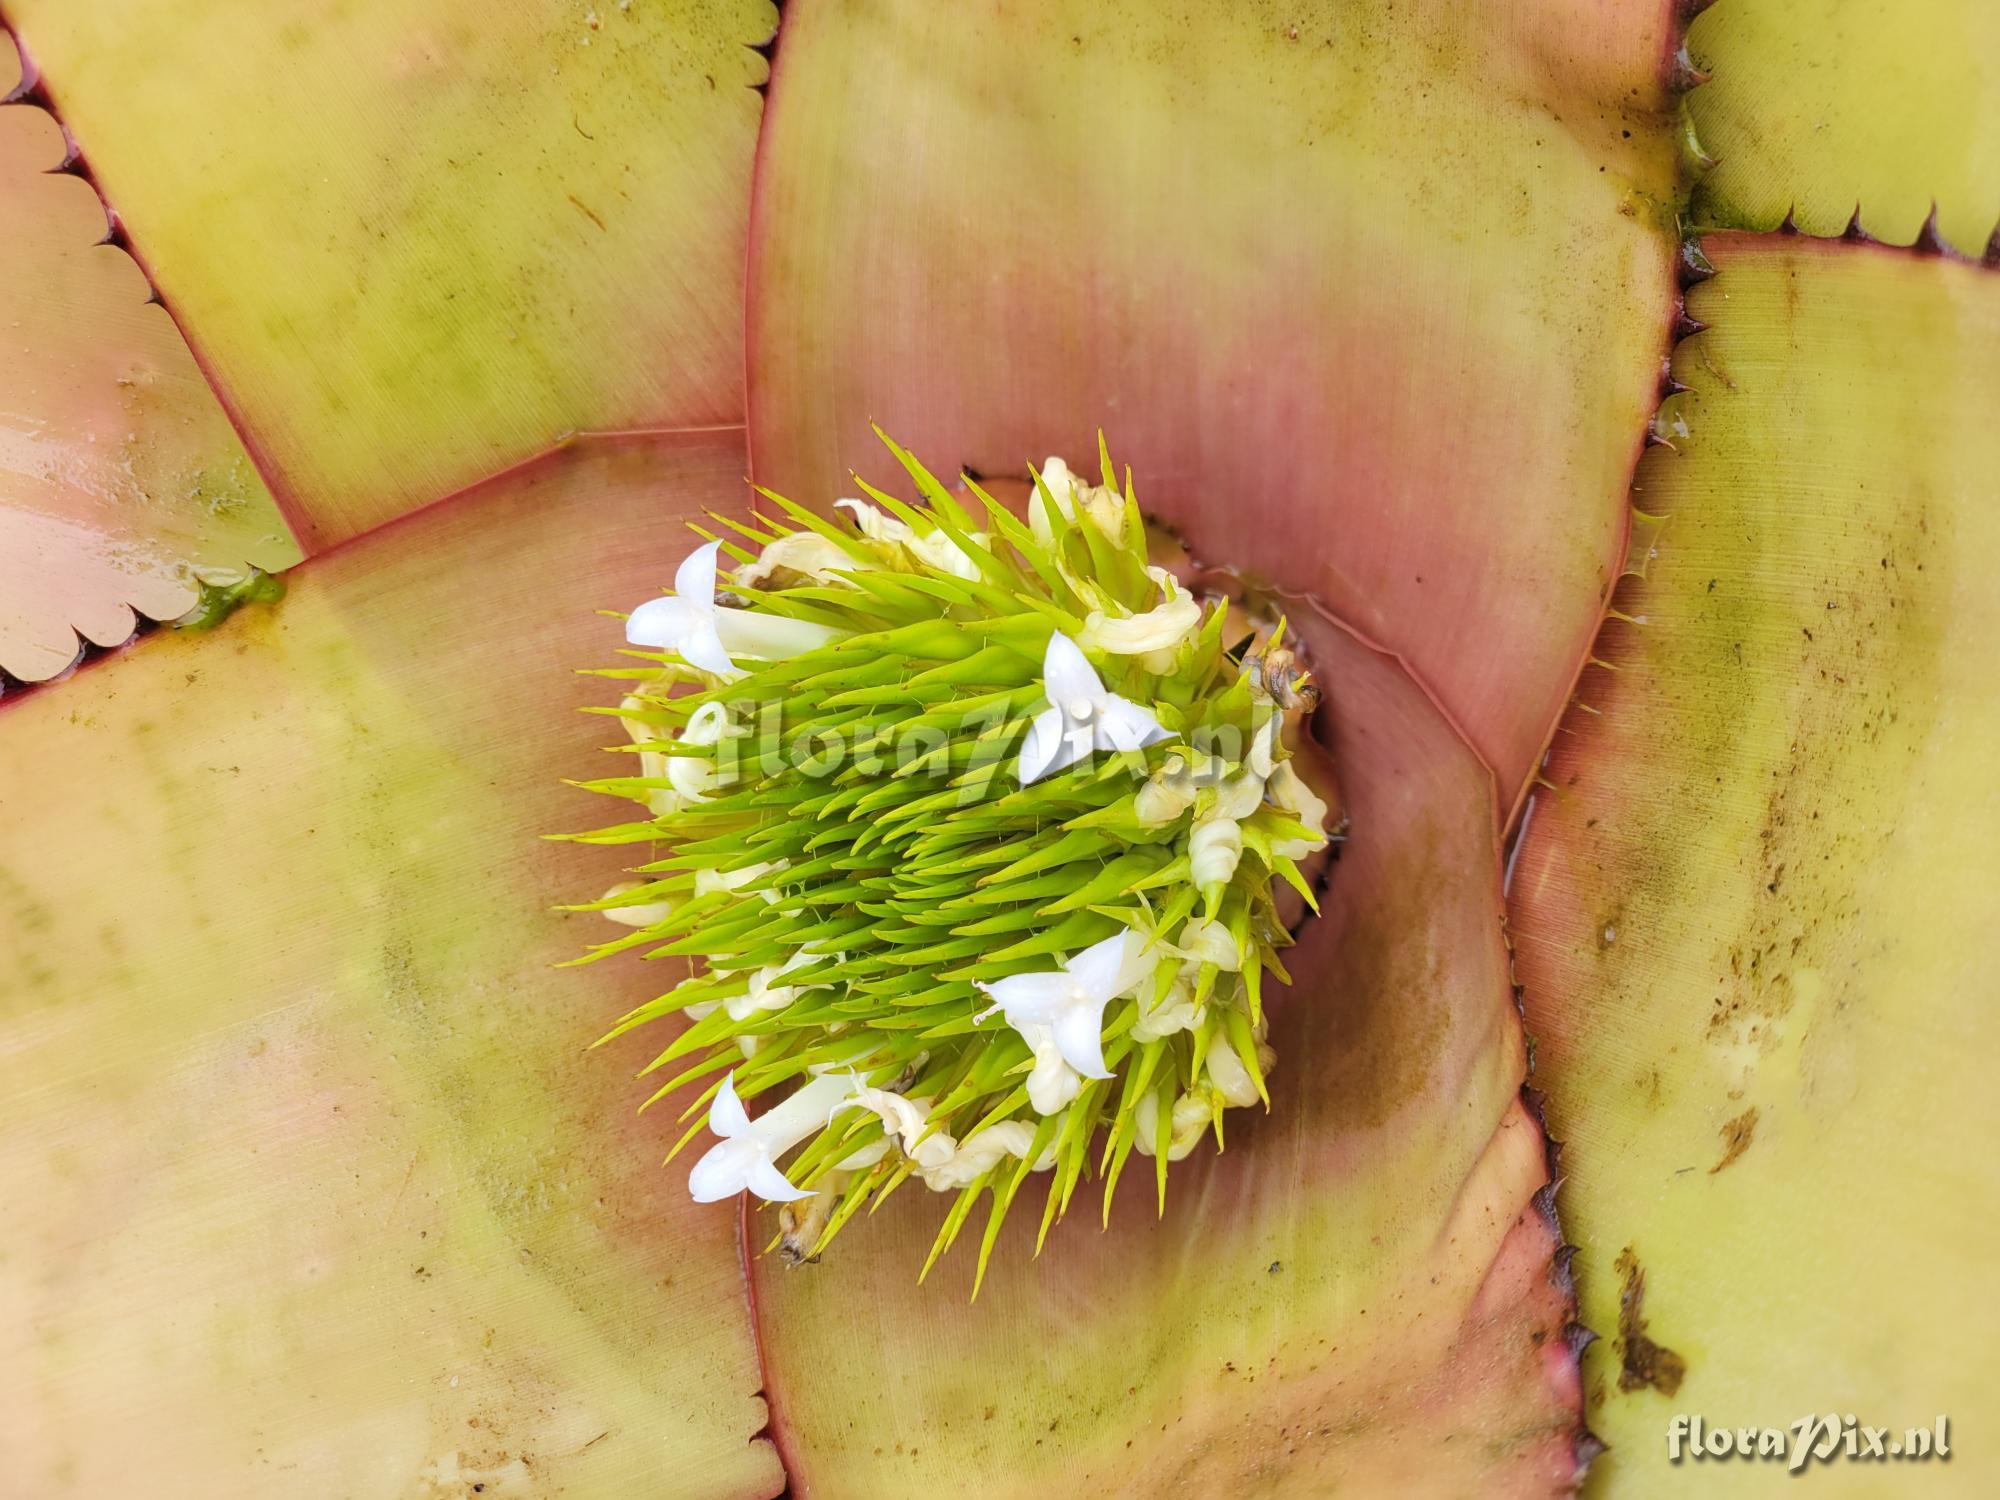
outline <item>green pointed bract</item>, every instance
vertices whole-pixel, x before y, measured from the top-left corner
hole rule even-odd
[[[726,1082],[757,1117],[807,1079],[844,1078],[848,1092],[801,1142],[750,1126],[815,1203],[787,1210],[787,1254],[816,1256],[861,1208],[913,1176],[951,1199],[925,1271],[969,1224],[981,1239],[981,1267],[1029,1172],[1045,1172],[1044,1233],[1087,1179],[1102,1182],[1103,1212],[1133,1149],[1167,1163],[1222,1132],[1223,1109],[1268,1100],[1263,971],[1284,979],[1276,951],[1291,941],[1279,901],[1312,894],[1297,862],[1325,848],[1328,808],[1290,765],[1306,704],[1282,637],[1219,600],[1195,601],[1165,569],[1152,567],[1129,476],[1091,487],[1054,464],[1037,477],[1025,523],[970,480],[957,496],[891,441],[924,501],[912,507],[870,487],[834,523],[777,495],[751,520],[702,529],[719,572],[711,599],[697,598],[687,563],[663,620],[705,620],[714,642],[799,638],[790,654],[730,654],[731,672],[688,636],[655,636],[652,614],[632,618],[633,652],[619,714],[631,735],[619,775],[583,784],[642,804],[651,816],[572,837],[642,849],[629,879],[586,906],[635,929],[590,951],[696,961],[687,977],[620,1020],[613,1036],[679,1012],[691,1020],[647,1069],[651,1104],[692,1083],[675,1153],[696,1142]],[[1008,980],[1026,974],[1101,1008],[1093,1039],[1071,1010],[1036,1010]]]

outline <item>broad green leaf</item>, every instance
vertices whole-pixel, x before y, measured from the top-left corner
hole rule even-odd
[[[0,1136],[0,1411],[7,1412],[0,1489],[40,1497],[555,1495],[774,1496],[783,1480],[769,1444],[731,1206],[696,1207],[659,1164],[667,1142],[633,1112],[645,1046],[583,1051],[635,999],[631,972],[552,970],[607,924],[550,908],[616,871],[616,855],[537,837],[588,816],[592,799],[558,783],[618,726],[575,712],[603,687],[565,668],[602,657],[618,627],[591,612],[646,596],[685,540],[679,519],[740,495],[741,445],[723,440],[585,445],[298,569],[282,606],[241,612],[212,637],[154,636],[65,691],[0,710],[0,1077],[8,1124]]]
[[[2000,1096],[1990,1075],[2000,1036],[2000,996],[1986,944],[2000,917],[2000,804],[1992,787],[2000,698],[1993,657],[2000,571],[2000,276],[1880,247],[1724,235],[1707,243],[1720,274],[1691,295],[1690,312],[1712,326],[1676,352],[1688,438],[1641,470],[1640,506],[1664,516],[1644,575],[1620,603],[1644,624],[1612,624],[1579,696],[1595,713],[1575,716],[1531,813],[1512,883],[1513,931],[1554,1132],[1568,1142],[1563,1208],[1588,1324],[1607,1335],[1586,1361],[1590,1424],[1611,1442],[1599,1493],[1622,1498],[1694,1491],[1693,1471],[1668,1465],[1667,1424],[1674,1412],[1704,1413],[1713,1424],[1776,1426],[1828,1411],[1903,1432],[1947,1414],[1966,1434],[1947,1471],[1840,1461],[1800,1481],[1824,1495],[1995,1491],[2000,1462],[1971,1436],[1993,1421],[2000,1369],[1990,1332],[2000,1312],[1989,1239],[2000,1208]],[[1707,1462],[1697,1477],[1701,1494],[1771,1494],[1782,1465]]]
[[[1630,471],[1653,407],[1671,313],[1670,154],[1660,123],[1669,6],[1661,0],[1411,5],[1378,0],[1180,6],[1071,0],[1004,7],[939,6],[927,0],[803,0],[789,8],[763,149],[752,233],[748,351],[753,459],[758,480],[793,496],[843,493],[874,419],[929,463],[1009,476],[1055,451],[1088,473],[1101,429],[1139,478],[1139,504],[1183,528],[1200,555],[1317,595],[1413,664],[1496,767],[1510,802],[1553,727],[1622,555]]]
[[[1687,106],[1701,147],[1715,164],[1696,189],[1695,210],[1706,221],[1727,226],[1772,230],[1789,214],[1800,228],[1817,235],[1839,234],[1855,214],[1868,234],[1900,245],[1916,241],[1934,207],[1942,238],[1967,254],[1979,255],[2000,225],[2000,9],[1988,0],[1724,0],[1698,18],[1687,35],[1690,56],[1713,79],[1688,95]]]
[[[1499,911],[1496,811],[1491,776],[1395,663],[1323,624],[1312,641],[1334,704],[1334,747],[1356,832],[1296,956],[1301,987],[1266,999],[1274,1015],[1273,1113],[1230,1122],[1226,1154],[1204,1151],[1174,1167],[1161,1223],[1144,1165],[1100,1229],[1099,1194],[1087,1185],[1031,1261],[1042,1200],[1055,1173],[1026,1176],[973,1303],[974,1256],[946,1257],[921,1287],[912,1280],[947,1206],[938,1195],[908,1187],[806,1269],[753,1262],[775,1431],[801,1494],[931,1497],[975,1484],[983,1497],[1046,1495],[1054,1487],[1100,1494],[1556,1494],[1574,1481],[1580,1455],[1575,1362],[1563,1337],[1568,1297],[1550,1274],[1553,1232],[1529,1201],[1546,1180],[1543,1136],[1518,1099],[1524,1059]]]
[[[180,617],[197,604],[200,573],[219,582],[250,568],[277,569],[297,560],[298,547],[176,329],[128,255],[109,243],[105,209],[84,179],[59,171],[69,155],[59,125],[31,103],[0,106],[0,356],[5,362],[5,399],[0,401],[0,670],[27,681],[45,680],[69,666],[84,640],[104,647],[125,642],[141,619]],[[19,64],[10,38],[0,34],[0,97],[14,89]]]
[[[742,268],[749,179],[767,64],[755,51],[777,24],[771,0],[446,0],[414,6],[402,0],[247,6],[238,1],[16,0],[7,11],[150,272],[233,408],[311,552],[535,455],[573,431],[729,424],[741,421]]]

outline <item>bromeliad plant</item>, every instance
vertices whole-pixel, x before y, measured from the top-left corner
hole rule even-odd
[[[1244,2],[785,0],[449,0],[264,7],[168,0],[0,0],[0,144],[0,1159],[0,1493],[861,1496],[1568,1494],[1606,1437],[1602,1495],[1655,1497],[1708,1485],[1658,1441],[1670,1411],[1854,1411],[1896,1427],[1991,1409],[1994,985],[1964,936],[1996,921],[1996,610],[2000,275],[1977,264],[2000,194],[1991,0],[1723,0],[1689,33],[1694,0]],[[1051,468],[1025,511],[953,489],[680,532],[758,483],[822,508],[882,425],[979,473],[1086,447],[1100,413],[1141,470],[1149,513],[1295,603],[1283,634],[1149,572],[1129,498]],[[538,840],[589,818],[569,787],[596,740],[565,667],[609,653],[591,607],[645,599],[692,547],[675,594],[639,606],[618,792],[645,808],[603,849]],[[1304,637],[1357,833],[1270,995],[1325,817],[1286,781],[1307,757],[1285,656]],[[895,1194],[810,1275],[739,1251],[746,1188],[801,1257]],[[547,913],[614,880],[640,868],[601,908],[635,924],[617,961],[551,974],[603,921]],[[1124,1173],[1174,1176],[1172,1216],[1135,1180],[1099,1232],[1033,1233]],[[975,1306],[970,1249],[914,1288],[926,1248],[1006,1215]],[[68,683],[16,693],[131,635],[135,617],[176,622]],[[646,1117],[625,1075],[664,1052],[651,1081],[689,1080]],[[1972,1444],[1937,1479],[1990,1494],[2000,1479]],[[689,1193],[657,1165],[683,1127]],[[604,1053],[580,1048],[650,995]]]
[[[720,1139],[694,1164],[688,1187],[700,1202],[750,1193],[785,1204],[781,1242],[789,1259],[814,1259],[857,1211],[913,1179],[952,1198],[925,1273],[989,1194],[979,1271],[1028,1175],[1051,1173],[1040,1220],[1043,1237],[1087,1176],[1101,1176],[1104,1218],[1133,1151],[1152,1158],[1161,1213],[1169,1167],[1211,1132],[1222,1146],[1225,1110],[1269,1101],[1265,974],[1281,979],[1289,921],[1314,900],[1308,863],[1327,848],[1329,808],[1292,759],[1315,696],[1278,623],[1259,626],[1226,600],[1196,601],[1168,568],[1154,564],[1128,472],[1121,488],[1100,438],[1103,484],[1084,485],[1056,458],[1037,473],[1025,523],[972,480],[967,503],[890,441],[926,503],[913,507],[878,489],[838,502],[853,530],[776,494],[752,525],[728,520],[679,565],[673,595],[640,604],[626,630],[645,666],[608,673],[633,685],[620,707],[640,772],[588,784],[642,804],[650,816],[584,837],[653,847],[651,859],[593,908],[638,930],[593,950],[698,960],[694,973],[622,1019],[612,1036],[674,1014],[689,1022],[646,1070],[666,1075],[649,1103],[703,1080],[676,1154],[707,1127]],[[745,1104],[793,1091],[752,1119]]]

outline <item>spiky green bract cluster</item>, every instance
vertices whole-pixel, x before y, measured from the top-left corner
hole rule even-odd
[[[722,585],[721,606],[816,626],[826,643],[772,660],[739,659],[733,681],[694,672],[673,652],[636,653],[654,665],[609,673],[634,685],[621,708],[645,773],[586,784],[646,804],[652,817],[579,836],[594,843],[653,845],[640,882],[586,907],[646,925],[593,951],[697,960],[691,977],[624,1017],[612,1035],[679,1012],[692,1019],[646,1070],[664,1077],[649,1103],[699,1083],[676,1153],[704,1128],[703,1112],[730,1073],[744,1101],[831,1076],[883,1092],[836,1110],[785,1166],[791,1182],[818,1194],[802,1253],[817,1254],[864,1203],[878,1204],[913,1175],[955,1194],[925,1272],[989,1195],[979,1267],[1030,1171],[1053,1169],[1040,1220],[1043,1237],[1086,1175],[1102,1177],[1104,1213],[1134,1147],[1154,1156],[1161,1212],[1168,1168],[1210,1127],[1221,1145],[1223,1106],[1264,1096],[1263,973],[1286,978],[1275,951],[1290,940],[1274,909],[1274,876],[1311,898],[1295,859],[1325,843],[1318,819],[1258,796],[1241,808],[1245,767],[1285,761],[1280,710],[1262,684],[1259,655],[1231,655],[1225,604],[1197,607],[1147,561],[1146,532],[1129,481],[1055,495],[1039,475],[1027,525],[968,479],[964,502],[891,442],[926,503],[913,507],[864,485],[879,509],[863,536],[778,496],[750,525],[716,518],[739,581]],[[1171,646],[1128,655],[1089,651],[1107,689],[1149,709],[1173,738],[1139,752],[1097,752],[1033,785],[1018,784],[1016,755],[1043,700],[1043,658],[1055,631],[1090,645],[1174,599],[1190,625]],[[1102,1013],[1106,1079],[1076,1078],[1045,1045],[1041,1061],[978,986],[1024,972],[1046,971],[1124,928],[1145,945],[1145,977]],[[1232,822],[1242,852],[1223,879],[1196,886],[1190,842],[1203,820]],[[917,1111],[924,1125],[895,1133],[895,1094]],[[1239,818],[1216,815],[1234,785]]]

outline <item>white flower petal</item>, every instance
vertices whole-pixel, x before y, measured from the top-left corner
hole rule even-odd
[[[1076,762],[1088,751],[1080,737],[1066,734],[1067,722],[1060,708],[1050,707],[1035,717],[1024,740],[1017,764],[1017,775],[1020,786],[1030,785]]]
[[[921,1173],[926,1186],[937,1191],[955,1191],[968,1186],[1009,1156],[1023,1158],[1032,1148],[1035,1129],[1024,1121],[1012,1120],[996,1124],[976,1132],[962,1143],[949,1158]]]
[[[729,714],[726,705],[720,702],[710,702],[696,710],[679,736],[684,743],[700,745],[713,745],[719,743],[729,728]]]
[[[673,908],[671,902],[662,901],[651,903],[605,909],[601,915],[616,924],[633,928],[644,928],[666,920],[671,916]]]
[[[1134,935],[1129,927],[1081,951],[1064,966],[1082,991],[1101,1004],[1115,998],[1134,981],[1126,978]]]
[[[907,543],[915,536],[909,526],[898,518],[868,502],[852,498],[842,498],[833,501],[835,508],[848,510],[854,515],[857,527],[863,536],[869,540],[897,544]]]
[[[843,571],[863,569],[867,566],[831,539],[815,531],[802,530],[784,535],[765,545],[753,562],[738,567],[732,575],[734,583],[743,588],[760,588],[782,569],[826,584],[839,585],[849,582],[838,575]]]
[[[761,1161],[768,1165],[768,1157],[753,1139],[731,1138],[720,1141],[706,1152],[691,1169],[688,1180],[689,1192],[695,1202],[705,1203],[720,1201],[734,1196],[747,1186],[749,1173],[754,1164]]]
[[[652,786],[639,795],[639,799],[655,817],[665,817],[681,810],[682,800],[678,792],[668,787]],[[649,782],[671,782],[671,756],[657,751],[643,750],[638,752],[640,778]]]
[[[1236,820],[1248,818],[1262,802],[1265,790],[1264,779],[1253,771],[1245,770],[1225,779],[1217,789],[1213,812],[1214,816]]]
[[[636,744],[658,742],[662,737],[664,732],[635,715],[647,711],[650,706],[648,700],[636,694],[627,693],[622,699],[620,705],[621,723],[626,730],[631,741]]]
[[[676,595],[701,607],[713,608],[717,574],[720,541],[711,541],[693,550],[682,562],[676,572],[674,586]]]
[[[1094,749],[1135,750],[1172,737],[1146,709],[1108,692],[1078,643],[1060,632],[1053,632],[1045,651],[1043,689],[1050,707],[1033,721],[1016,770],[1024,787],[1086,756]]]
[[[714,784],[716,775],[714,762],[706,757],[698,756],[675,755],[666,758],[666,777],[678,798],[677,806],[705,801]]]
[[[792,1202],[816,1196],[815,1192],[795,1187],[768,1157],[760,1157],[749,1167],[745,1185],[760,1198],[772,1202]]]
[[[1248,769],[1259,777],[1269,779],[1278,765],[1278,752],[1281,746],[1281,715],[1273,713],[1254,737],[1245,763]]]
[[[928,1132],[928,1115],[932,1100],[927,1096],[908,1098],[883,1089],[865,1089],[854,1096],[854,1103],[877,1114],[889,1134],[897,1138],[904,1153],[924,1169],[938,1168],[951,1159],[957,1148],[957,1140],[948,1132],[940,1130]]]
[[[1205,1007],[1195,1002],[1192,982],[1184,975],[1177,978],[1168,993],[1157,1006],[1149,1010],[1142,1010],[1130,1033],[1135,1041],[1151,1041],[1194,1029],[1201,1021]]]
[[[1176,1099],[1171,1115],[1168,1159],[1173,1162],[1183,1159],[1195,1149],[1205,1134],[1212,1119],[1212,1108],[1200,1094],[1186,1093]],[[1156,1154],[1155,1136],[1158,1123],[1158,1096],[1150,1092],[1140,1100],[1135,1110],[1136,1135],[1134,1144],[1142,1155],[1151,1156]]]
[[[715,894],[740,890],[783,866],[782,861],[756,863],[728,873],[710,869],[702,869],[695,873],[694,894],[698,896]],[[768,890],[764,893],[768,901],[777,899],[777,892]]]
[[[1082,643],[1087,648],[1118,655],[1146,655],[1156,652],[1170,652],[1200,623],[1200,609],[1191,599],[1180,603],[1159,606],[1142,614],[1119,618],[1094,610],[1087,618]]]
[[[1164,596],[1162,603],[1144,612],[1121,618],[1108,617],[1103,611],[1093,611],[1087,620],[1083,643],[1084,647],[1121,655],[1141,655],[1172,650],[1201,623],[1202,609],[1167,570],[1149,566],[1148,573],[1161,585]]]
[[[972,581],[978,581],[983,575],[975,560],[965,554],[940,527],[920,535],[900,519],[866,502],[856,499],[842,498],[834,502],[835,507],[851,511],[863,536],[872,541],[903,547],[916,559],[935,569]],[[969,539],[979,545],[987,545],[985,533],[971,533]]]
[[[1102,1049],[1102,1017],[1104,1002],[1093,1000],[1087,1003],[1080,1000],[1067,1007],[1053,1022],[1054,1039],[1064,1061],[1081,1076],[1103,1080],[1112,1076],[1105,1067]]]
[[[976,1132],[963,1143],[962,1150],[974,1153],[990,1150],[1017,1158],[1026,1158],[1033,1147],[1036,1130],[1024,1120],[1009,1120],[994,1124]],[[1054,1164],[1054,1148],[1052,1142],[1037,1159],[1043,1163],[1039,1169],[1031,1165],[1031,1170],[1044,1169]]]
[[[627,621],[626,632],[628,644],[659,650],[678,650],[682,639],[699,624],[699,613],[689,601],[669,596],[659,596],[645,601],[632,612]]]
[[[1240,862],[1243,846],[1241,825],[1229,817],[1212,815],[1196,821],[1188,842],[1189,878],[1198,890],[1204,890],[1232,879]]]
[[[1158,1124],[1158,1095],[1149,1090],[1139,1098],[1134,1110],[1134,1146],[1140,1155],[1152,1157],[1157,1154],[1156,1140]]]
[[[714,785],[717,773],[714,761],[707,757],[680,755],[660,755],[659,759],[664,762],[663,773],[676,793],[675,809],[681,805],[703,801]],[[696,711],[678,737],[683,745],[715,745],[722,739],[728,727],[728,711],[721,703],[709,703]]]
[[[1322,832],[1329,811],[1328,804],[1316,794],[1298,773],[1293,762],[1288,760],[1275,767],[1267,783],[1267,793],[1280,809],[1290,813],[1307,827]]]
[[[726,1139],[744,1136],[750,1132],[751,1126],[743,1105],[734,1088],[733,1071],[726,1076],[712,1102],[708,1116],[708,1127],[717,1135]]]
[[[1066,519],[1074,516],[1072,496],[1073,481],[1066,463],[1059,456],[1050,456],[1039,470],[1042,483],[1047,489],[1058,513]],[[1027,507],[1030,529],[1037,542],[1046,549],[1054,542],[1054,529],[1049,520],[1039,493],[1030,494]]]
[[[1051,454],[1040,468],[1040,478],[1056,503],[1058,509],[1065,518],[1074,518],[1074,492],[1078,486],[1078,479],[1062,457]]]
[[[1123,541],[1126,516],[1124,495],[1114,488],[1086,483],[1059,456],[1050,456],[1041,468],[1040,477],[1064,519],[1075,519],[1079,506],[1100,531],[1115,541]],[[1030,507],[1030,520],[1039,540],[1046,546],[1053,536],[1042,534],[1048,530],[1047,522],[1035,525],[1042,508],[1037,504]]]
[[[740,1021],[758,1013],[782,1011],[791,1005],[803,988],[823,988],[825,985],[795,986],[777,982],[785,973],[816,960],[815,956],[801,951],[781,966],[764,966],[754,971],[748,980],[747,994],[727,999],[725,1006],[732,1018]],[[843,1088],[838,1098],[845,1100],[849,1089]]]
[[[1027,1080],[1026,1089],[1032,1106],[1039,1114],[1048,1115],[1058,1112],[1076,1098],[1081,1089],[1081,1077],[1062,1059],[1050,1027],[1032,1026],[1022,1028],[1036,1060]]]
[[[1133,751],[1173,738],[1172,734],[1162,726],[1150,711],[1120,696],[1107,695],[1100,703],[1092,723],[1093,740],[1098,748],[1120,751]]]
[[[983,575],[976,561],[965,553],[941,528],[906,544],[911,553],[933,569],[970,581],[978,581]],[[983,542],[983,536],[976,533],[967,538],[977,543]]]
[[[1175,821],[1193,806],[1199,789],[1194,771],[1179,753],[1169,756],[1160,768],[1154,771],[1135,796],[1134,809],[1137,819],[1142,826],[1153,827],[1162,826]]]
[[[1052,634],[1045,652],[1043,675],[1044,695],[1051,704],[1064,710],[1072,719],[1085,717],[1084,709],[1097,709],[1106,699],[1106,688],[1077,642],[1059,631]]]
[[[681,657],[692,666],[720,678],[727,679],[742,675],[724,647],[716,628],[712,611],[683,635],[675,647]]]
[[[888,1133],[902,1139],[906,1146],[914,1143],[922,1133],[926,1122],[928,1100],[915,1100],[886,1089],[866,1088],[853,1095],[855,1105],[875,1113]]]
[[[725,681],[741,675],[732,658],[732,651],[762,659],[777,659],[825,645],[843,633],[821,625],[747,609],[718,609],[714,599],[719,542],[709,542],[686,557],[675,574],[675,597],[645,601],[628,620],[627,635],[630,643],[677,652],[687,664]]]
[[[1241,956],[1234,936],[1223,923],[1202,918],[1196,918],[1186,922],[1175,945],[1189,957],[1199,962],[1213,963],[1220,970],[1235,971],[1240,968]]]
[[[1048,1024],[1075,997],[1076,981],[1067,971],[1057,971],[1015,975],[979,986],[1005,1015],[1008,1023],[1018,1029],[1024,1023]]]
[[[1206,1057],[1205,1070],[1214,1089],[1230,1106],[1243,1107],[1258,1103],[1259,1097],[1255,1081],[1237,1054],[1226,1045],[1218,1045],[1211,1048]]]

